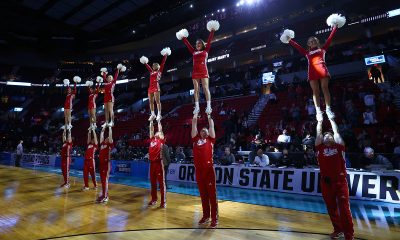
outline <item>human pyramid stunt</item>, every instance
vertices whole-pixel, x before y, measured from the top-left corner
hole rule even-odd
[[[351,214],[349,208],[349,194],[346,178],[346,170],[343,157],[345,150],[344,142],[339,133],[335,120],[335,114],[331,107],[331,98],[328,86],[331,77],[325,62],[325,55],[338,29],[345,25],[346,19],[339,14],[333,14],[327,18],[327,24],[332,30],[326,42],[322,46],[316,37],[310,37],[307,42],[307,50],[294,41],[295,35],[294,31],[285,29],[280,37],[281,42],[291,45],[308,59],[308,80],[312,90],[312,96],[316,110],[317,130],[316,142],[317,156],[321,170],[321,189],[334,229],[331,238],[336,239],[343,236],[347,239],[353,239],[354,232]],[[218,224],[218,206],[215,171],[213,165],[213,153],[216,136],[212,114],[211,94],[209,88],[209,74],[207,66],[207,61],[215,33],[221,27],[218,21],[212,20],[207,23],[208,37],[207,42],[197,39],[194,48],[188,40],[189,34],[188,29],[182,29],[176,33],[177,40],[182,40],[192,56],[193,66],[191,74],[194,90],[194,106],[191,131],[191,136],[196,180],[200,195],[203,214],[198,224],[202,225],[210,222],[210,227],[215,228]],[[100,68],[101,76],[96,78],[96,87],[92,81],[85,82],[89,92],[88,101],[89,125],[87,139],[87,148],[85,156],[83,191],[90,190],[88,180],[90,175],[95,189],[97,189],[94,158],[96,150],[99,149],[100,161],[100,175],[102,192],[96,201],[100,203],[109,202],[108,181],[110,170],[110,154],[114,145],[112,133],[116,126],[114,118],[114,90],[119,74],[127,69],[119,63],[114,74],[108,74],[108,68]],[[160,64],[155,62],[149,65],[149,59],[143,55],[139,60],[149,71],[149,81],[148,94],[150,113],[149,120],[149,147],[151,198],[147,205],[151,208],[158,203],[157,189],[159,188],[161,199],[159,208],[167,208],[167,196],[164,172],[163,153],[163,146],[168,140],[162,126],[162,109],[160,83],[167,59],[171,54],[171,49],[167,47],[161,50],[162,59]],[[72,103],[76,95],[76,88],[81,79],[75,75],[73,91],[69,86],[69,80],[63,80],[68,87],[64,110],[65,124],[63,128],[62,169],[64,180],[62,187],[70,187],[69,178],[69,166],[71,159],[72,138],[71,133],[72,126],[71,121]],[[97,126],[96,99],[99,93],[104,93],[105,122],[101,126],[99,142],[96,134]],[[208,127],[203,127],[198,130],[198,119],[202,116],[200,112],[200,85],[202,85],[206,103],[205,114],[208,121]],[[321,86],[325,104],[325,112],[331,124],[333,132],[322,133],[323,114],[320,101],[320,88]],[[154,101],[157,107],[157,115],[155,111]]]

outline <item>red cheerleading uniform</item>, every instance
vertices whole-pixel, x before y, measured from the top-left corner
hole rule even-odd
[[[354,234],[353,223],[349,203],[349,194],[348,185],[346,177],[347,175],[344,156],[345,152],[345,146],[340,144],[335,144],[332,146],[327,146],[323,144],[316,146],[316,153],[320,168],[321,180],[321,185],[322,195],[326,204],[329,215],[335,232],[344,232],[346,239],[352,239]]]
[[[149,150],[150,170],[151,192],[152,202],[157,200],[157,180],[160,186],[161,200],[161,205],[164,205],[166,202],[166,189],[164,175],[164,166],[162,158],[162,148],[166,141],[155,137],[150,138],[150,142]]]
[[[74,90],[72,90],[70,94],[67,94],[64,105],[64,110],[68,110],[72,109],[72,103],[75,97],[77,89],[76,91],[76,82],[74,85]]]
[[[87,147],[87,149],[85,153],[85,159],[84,164],[83,175],[85,187],[89,187],[88,181],[89,175],[90,173],[94,187],[97,187],[96,181],[95,168],[95,156],[94,156],[97,149],[97,147],[95,144],[91,144],[91,142]]]
[[[114,146],[114,144],[112,143],[106,143],[104,140],[100,145],[100,150],[99,154],[100,166],[99,171],[100,169],[100,176],[102,187],[102,196],[104,197],[108,197],[108,183],[110,168],[110,153]]]
[[[202,139],[199,134],[192,139],[193,147],[193,153],[195,169],[196,181],[198,185],[199,190],[202,203],[203,214],[203,218],[210,218],[210,209],[211,211],[211,217],[212,221],[218,221],[218,203],[216,193],[216,180],[215,171],[213,165],[213,149],[215,142],[215,138],[211,138],[209,135],[206,139]]]
[[[61,153],[61,168],[64,180],[64,184],[70,183],[69,182],[69,174],[71,159],[71,152],[73,144],[68,142],[64,142],[62,146]]]
[[[114,96],[113,94],[118,76],[119,75],[119,71],[117,69],[114,75],[113,81],[109,82],[107,82],[107,74],[103,72],[104,86],[104,103],[113,102],[114,102]]]
[[[207,66],[207,62],[209,51],[211,47],[211,42],[214,36],[214,31],[211,31],[208,38],[207,43],[204,50],[198,51],[194,48],[191,45],[187,39],[187,38],[183,37],[182,39],[184,43],[187,47],[189,51],[193,56],[193,64],[192,79],[198,79],[209,78],[209,75]]]
[[[334,27],[330,35],[325,43],[322,48],[317,48],[308,50],[308,51],[303,48],[297,43],[293,40],[292,39],[288,42],[308,59],[308,80],[311,81],[315,81],[325,77],[330,77],[330,75],[325,62],[325,54],[328,48],[331,43],[334,36],[337,30],[337,27]]]
[[[148,70],[150,73],[150,81],[148,90],[148,94],[149,94],[161,91],[160,90],[159,82],[161,78],[164,67],[167,57],[167,55],[165,55],[162,60],[161,65],[160,63],[160,68],[158,71],[154,71],[147,63],[145,65]]]
[[[98,95],[99,91],[99,86],[98,84],[94,93],[89,94],[88,101],[88,109],[91,110],[96,109],[96,99]]]

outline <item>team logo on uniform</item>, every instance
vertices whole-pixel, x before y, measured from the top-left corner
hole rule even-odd
[[[315,49],[317,50],[310,51],[309,54],[310,55],[312,55],[321,51],[321,49]]]
[[[104,149],[108,147],[107,145],[101,145],[101,149]]]
[[[88,148],[89,150],[89,148],[93,148],[93,145],[89,145]]]
[[[197,141],[197,145],[200,146],[205,144],[206,142],[207,144],[207,139],[202,140],[204,139],[200,139]]]
[[[150,143],[150,147],[155,147],[157,144],[157,142],[155,141],[153,141]]]
[[[195,51],[194,53],[195,55],[200,54],[204,51]]]
[[[326,148],[325,150],[324,148],[323,155],[324,156],[328,157],[331,156],[338,154],[338,150],[335,148],[331,149],[333,148]]]

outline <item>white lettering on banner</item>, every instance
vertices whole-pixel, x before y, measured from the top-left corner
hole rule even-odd
[[[284,169],[276,168],[261,168],[237,166],[215,166],[216,180],[217,185],[231,186],[235,187],[283,192],[313,195],[321,195],[320,180],[319,169],[296,169],[288,168]],[[388,173],[383,173],[359,172],[348,171],[347,177],[349,188],[349,194],[352,199],[377,200],[386,202],[399,203],[400,194],[399,187],[400,173],[396,172]],[[172,181],[195,182],[195,167],[191,164],[170,164],[167,178]]]
[[[266,45],[262,45],[255,47],[251,48],[251,51],[260,50],[258,49],[266,48]]]
[[[217,57],[210,58],[206,61],[210,63],[211,62],[217,61],[220,60],[227,58],[229,58],[230,55],[228,54],[224,54],[226,55],[222,55]]]
[[[38,166],[55,166],[55,155],[49,155],[31,154],[24,154],[22,157],[22,164]],[[14,156],[15,158],[15,155]]]

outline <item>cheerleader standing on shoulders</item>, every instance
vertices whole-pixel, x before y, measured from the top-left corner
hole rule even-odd
[[[158,121],[160,121],[162,117],[161,114],[161,110],[160,91],[160,87],[159,82],[161,78],[164,67],[167,58],[171,53],[171,51],[169,47],[162,49],[161,54],[163,57],[161,64],[155,63],[152,64],[152,67],[149,66],[147,57],[143,56],[140,58],[140,62],[145,65],[148,70],[150,73],[150,81],[148,91],[149,104],[150,108],[151,114],[148,120],[152,122],[155,118]],[[156,116],[154,112],[154,100],[156,101],[158,113],[156,118]]]
[[[64,114],[65,124],[63,128],[66,129],[71,129],[72,127],[71,120],[71,116],[72,108],[73,104],[72,104],[77,92],[76,85],[78,83],[81,81],[81,78],[77,76],[75,76],[74,79],[74,90],[72,90],[70,86],[70,82],[68,79],[64,79],[63,84],[69,87],[67,89],[67,94],[64,105]]]
[[[114,76],[110,74],[108,76],[108,73],[107,68],[101,68],[101,73],[104,80],[104,100],[105,118],[105,122],[102,126],[108,126],[113,127],[114,125],[114,113],[113,109],[114,103],[114,91],[117,79],[120,72],[124,72],[127,68],[121,64],[118,64],[117,69],[115,72]]]
[[[86,81],[86,86],[87,84],[89,92],[88,103],[88,115],[89,113],[90,126],[88,130],[95,129],[97,128],[96,123],[96,99],[98,95],[99,91],[99,85],[103,80],[101,77],[97,77],[97,84],[94,90],[93,87],[92,89],[93,83],[92,81]]]
[[[206,99],[207,103],[206,113],[209,114],[212,112],[211,103],[211,95],[209,89],[209,75],[207,67],[207,62],[208,56],[211,46],[211,42],[214,36],[214,32],[218,30],[220,26],[219,21],[212,20],[207,23],[207,28],[210,33],[206,44],[202,39],[198,39],[194,49],[187,39],[188,35],[189,35],[187,29],[183,29],[176,33],[177,40],[182,40],[190,52],[193,56],[193,65],[192,78],[194,87],[194,91],[195,107],[193,114],[197,114],[200,112],[199,105],[199,88],[201,82]]]
[[[329,89],[329,81],[331,77],[327,68],[325,61],[325,54],[338,28],[342,27],[346,21],[345,17],[344,17],[339,14],[331,14],[327,20],[327,24],[333,29],[325,43],[321,48],[318,38],[314,37],[310,37],[307,42],[308,50],[303,48],[293,40],[294,36],[294,31],[286,29],[281,36],[280,39],[283,43],[288,43],[298,50],[303,55],[308,59],[308,79],[313,92],[313,98],[316,109],[316,115],[317,121],[323,121],[323,113],[320,107],[320,84],[322,89],[326,106],[326,113],[329,119],[334,119],[335,115],[331,108],[331,99]]]

